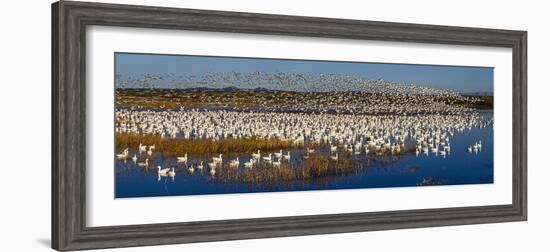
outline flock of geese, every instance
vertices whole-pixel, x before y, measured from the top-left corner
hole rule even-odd
[[[491,126],[492,120],[484,120],[477,114],[447,115],[403,116],[396,115],[388,116],[371,116],[319,114],[244,112],[179,110],[173,111],[146,111],[120,110],[116,117],[125,122],[124,129],[120,128],[116,131],[144,134],[156,134],[187,139],[214,139],[261,137],[288,140],[296,143],[296,147],[313,146],[327,146],[331,160],[338,161],[340,152],[356,156],[365,155],[399,154],[408,149],[413,149],[417,156],[421,153],[427,156],[431,153],[444,158],[451,153],[450,139],[457,133],[477,127],[481,128]],[[291,162],[291,152],[282,150],[272,153],[263,153],[258,149],[244,162],[237,158],[226,161],[229,167],[253,168],[260,163],[279,168],[283,162]],[[185,164],[190,174],[197,170],[203,171],[207,166],[212,177],[216,174],[216,169],[223,167],[224,158],[221,154],[188,166],[189,158],[187,154],[175,158],[178,163]],[[156,147],[155,145],[146,146],[140,143],[136,152],[130,157],[129,147],[116,155],[116,159],[125,160],[130,159],[139,167],[149,167],[149,161]],[[157,165],[157,171],[159,178],[166,176],[175,177],[176,171],[175,167],[163,168]],[[481,141],[477,141],[466,149],[470,153],[476,153],[482,149]],[[300,157],[307,160],[310,155],[320,150],[313,147],[305,147],[305,154]],[[145,161],[140,161],[138,157],[142,158],[146,152]],[[304,143],[316,143],[324,145],[308,145]]]
[[[347,149],[356,147],[355,152],[367,145],[375,151],[380,151],[383,147],[399,152],[407,140],[411,141],[421,152],[427,148],[437,148],[450,149],[449,140],[453,135],[476,127],[483,128],[492,125],[492,119],[485,119],[475,112],[458,115],[441,115],[437,114],[416,116],[388,115],[378,115],[320,114],[273,112],[244,112],[217,110],[165,110],[163,111],[118,109],[116,113],[116,132],[120,133],[147,134],[159,135],[163,138],[196,139],[209,139],[216,140],[232,138],[237,139],[247,138],[276,139],[292,142],[297,145],[303,145],[307,143],[325,143],[333,145],[345,145]]]
[[[202,109],[189,108],[163,109],[117,108],[115,112],[115,132],[143,135],[157,135],[163,138],[184,139],[208,139],[216,141],[223,139],[274,139],[292,142],[296,148],[306,148],[301,158],[307,159],[318,150],[306,146],[328,146],[331,160],[339,160],[339,154],[346,153],[354,155],[396,155],[408,151],[414,152],[416,156],[433,154],[444,158],[451,153],[451,139],[455,134],[475,128],[492,127],[493,119],[486,119],[474,110],[465,106],[446,103],[446,99],[467,102],[474,98],[463,97],[450,91],[410,85],[401,85],[380,80],[373,81],[337,75],[309,76],[330,84],[341,79],[348,80],[337,83],[350,83],[365,90],[369,88],[374,91],[369,97],[354,92],[306,93],[302,96],[286,97],[284,102],[279,101],[275,91],[259,100],[254,100],[257,106],[268,109],[260,110],[240,107],[228,108],[221,105],[228,101],[220,100],[218,108]],[[229,167],[253,168],[261,163],[276,167],[291,160],[291,152],[262,153],[258,150],[242,161],[238,158],[225,161]],[[139,167],[149,167],[156,146],[145,146],[140,143],[136,153],[131,156],[128,147],[117,154],[115,158],[126,161],[130,159]],[[187,166],[190,161],[187,154],[176,158],[177,163],[185,164],[189,173],[207,168],[213,177],[216,173],[216,169],[223,167],[224,158],[222,154],[210,158]],[[177,173],[175,168],[157,166],[157,175],[174,177]],[[482,147],[480,139],[466,149],[467,153],[478,153]],[[233,99],[230,95],[223,99]],[[279,80],[275,77],[263,76]],[[292,79],[300,76],[287,77]],[[348,88],[353,91],[358,88]],[[393,98],[388,100],[388,94]]]
[[[197,87],[214,89],[238,87],[241,89],[258,89],[281,90],[300,92],[328,92],[357,91],[370,93],[387,94],[412,94],[445,96],[458,94],[452,90],[433,88],[426,85],[419,85],[407,83],[401,83],[379,79],[371,79],[364,77],[333,73],[276,72],[268,72],[257,71],[253,72],[207,72],[200,74],[150,73],[142,74],[121,74],[117,75],[116,82],[117,88],[133,88],[148,89],[156,87],[179,89],[193,88]]]

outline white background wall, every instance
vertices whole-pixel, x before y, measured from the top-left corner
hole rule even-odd
[[[485,1],[471,0],[451,1],[424,0],[406,1],[389,0],[370,2],[345,0],[331,1],[279,0],[275,1],[255,0],[195,0],[185,1],[167,0],[109,1],[105,2],[130,2],[140,4],[251,12],[418,23],[525,30],[529,32],[528,38],[529,134],[529,222],[523,222],[357,233],[193,244],[120,249],[122,251],[220,251],[291,251],[296,250],[319,251],[336,251],[344,249],[348,251],[394,251],[398,250],[415,251],[435,250],[448,251],[475,251],[522,250],[528,245],[530,251],[548,251],[548,233],[546,229],[550,222],[550,203],[547,195],[550,191],[550,168],[545,157],[548,139],[547,127],[550,89],[547,74],[550,40],[550,33],[546,25],[550,20],[545,1]],[[0,226],[1,234],[0,251],[43,251],[49,249],[50,231],[50,12],[50,1],[8,1],[1,7],[0,72],[0,131],[2,135],[0,139],[0,196]]]

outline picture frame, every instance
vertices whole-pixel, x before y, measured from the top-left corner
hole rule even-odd
[[[216,241],[380,230],[519,221],[527,221],[527,31],[519,31],[381,22],[306,17],[170,8],[66,1],[52,3],[52,189],[52,248],[59,251]],[[512,204],[483,206],[336,214],[303,216],[277,217],[153,224],[97,227],[86,227],[86,68],[86,27],[91,25],[258,34],[403,42],[512,48],[513,71],[513,123]]]

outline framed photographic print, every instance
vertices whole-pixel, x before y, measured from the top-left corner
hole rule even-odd
[[[517,31],[198,10],[64,1],[52,4],[52,247],[58,251],[333,233],[527,220],[527,100],[526,31]]]

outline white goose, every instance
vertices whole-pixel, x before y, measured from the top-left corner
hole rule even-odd
[[[224,156],[221,154],[219,154],[219,157],[214,157],[212,158],[213,162],[218,163],[222,163],[223,159],[222,157]]]
[[[129,156],[128,155],[129,152],[127,147],[121,154],[116,154],[117,159],[125,159]]]
[[[254,159],[250,159],[249,162],[245,162],[244,165],[246,168],[252,168],[254,164],[255,160]]]
[[[206,164],[212,169],[215,169],[217,164],[216,162],[210,162]]]
[[[290,160],[291,156],[289,151],[288,150],[287,155],[282,155],[282,158],[285,160]]]
[[[230,161],[230,166],[233,167],[238,167],[240,163],[239,158],[238,160],[238,156],[236,159]]]
[[[260,159],[261,156],[260,151],[261,150],[257,150],[257,153],[252,153],[252,158],[256,159]]]
[[[145,152],[147,147],[146,145],[142,145],[142,143],[140,143],[138,149],[139,147],[139,152],[142,153],[140,152]]]
[[[170,168],[164,168],[163,170],[161,166],[158,166],[157,169],[157,173],[162,175],[162,174],[166,175],[170,170]]]
[[[266,157],[262,157],[263,161],[267,162],[271,162],[272,160],[272,154],[270,154]]]
[[[178,163],[187,163],[188,157],[187,158],[187,153],[182,157],[178,157],[176,158]]]
[[[148,163],[149,159],[147,158],[146,157],[145,162],[138,162],[137,165],[143,167],[147,167],[148,165]]]
[[[274,155],[276,158],[281,158],[283,154],[281,149],[279,152],[275,152]]]

